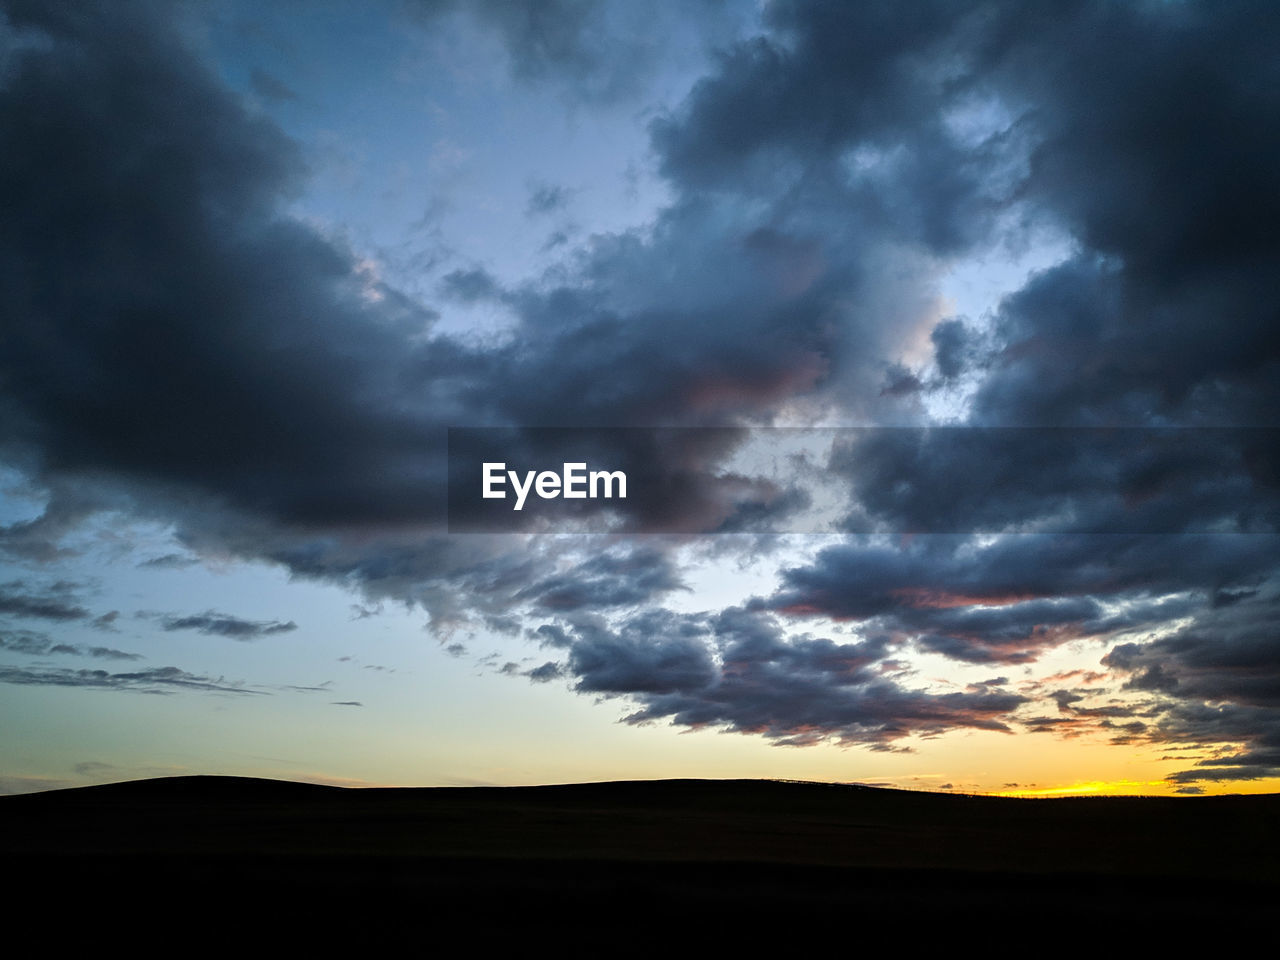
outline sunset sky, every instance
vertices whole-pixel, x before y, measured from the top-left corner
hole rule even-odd
[[[1280,40],[1280,6],[1259,2],[666,2],[379,0],[372,2],[0,3],[0,794],[173,774],[235,774],[357,785],[517,784],[671,777],[766,777],[1019,794],[1260,792],[1280,789]],[[475,450],[539,471],[579,458],[629,474],[626,501],[535,501],[488,532],[470,532]]]

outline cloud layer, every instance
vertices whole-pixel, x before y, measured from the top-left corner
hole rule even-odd
[[[187,551],[271,562],[295,574],[423,608],[437,627],[467,621],[526,632],[555,656],[523,675],[634,704],[630,719],[725,728],[793,745],[833,740],[876,745],[958,729],[1008,731],[1070,725],[1205,749],[1178,783],[1280,773],[1276,636],[1280,464],[1272,438],[1280,392],[1277,162],[1280,158],[1279,14],[1271,3],[872,4],[771,2],[756,31],[718,50],[682,102],[648,116],[651,159],[669,198],[645,228],[591,236],[554,270],[516,283],[458,264],[440,278],[440,302],[423,302],[382,281],[343,239],[293,211],[305,183],[304,149],[220,81],[160,5],[43,5],[8,0],[0,43],[0,192],[10,200],[0,226],[0,456],[47,500],[43,515],[0,529],[0,543],[18,563],[56,563],[81,523],[109,512],[168,524]],[[803,559],[780,559],[774,591],[718,610],[687,613],[687,539],[625,537],[546,544],[517,532],[464,538],[446,533],[448,427],[500,427],[513,461],[547,455],[544,427],[596,428],[595,452],[635,469],[644,490],[621,507],[633,530],[737,531],[812,502],[811,492],[731,464],[754,426],[784,423],[923,427],[942,411],[953,430],[873,431],[799,467],[847,495],[841,541]],[[623,5],[560,3],[533,8],[484,3],[465,14],[503,41],[515,82],[579,90],[578,103],[623,103],[662,52],[629,37]],[[924,655],[1005,671],[1088,640],[1126,703],[1108,713],[1083,694],[989,686],[944,693],[911,680],[909,662]],[[952,315],[942,291],[952,270],[1042,245],[1051,236],[1066,252],[980,316]],[[132,674],[5,667],[6,682],[243,693],[241,686],[171,668]],[[91,617],[75,600],[12,582],[0,589],[0,615],[57,624]],[[213,612],[162,619],[162,628],[246,639],[293,630],[293,621],[255,621]],[[497,304],[513,318],[503,337],[486,340],[442,333],[440,319],[458,304]],[[261,70],[249,79],[260,98],[288,103],[303,94]],[[562,209],[573,187],[532,186],[531,215]],[[56,653],[37,635],[5,634],[9,653]],[[717,427],[658,443],[635,427]],[[413,22],[461,16],[455,4],[423,3]],[[823,638],[834,622],[855,631],[851,641]],[[949,533],[891,540],[873,531]]]

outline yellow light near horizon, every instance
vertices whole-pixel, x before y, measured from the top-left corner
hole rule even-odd
[[[989,795],[996,796],[1033,798],[1038,797],[1084,796],[1093,795],[1145,795],[1168,793],[1172,784],[1164,780],[1139,781],[1129,780],[1118,781],[1096,781],[1063,786],[1039,789],[1011,789],[995,791]]]
[[[1028,798],[1044,798],[1078,796],[1180,796],[1177,783],[1162,779],[1146,781],[1127,780],[1082,782],[1069,785],[1039,789],[1012,789],[993,791],[987,795],[994,796]],[[1280,792],[1280,777],[1253,781],[1206,782],[1194,785],[1199,787],[1201,792],[1193,795],[1210,796],[1275,793]]]

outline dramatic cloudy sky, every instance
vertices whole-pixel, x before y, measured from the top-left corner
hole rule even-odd
[[[396,784],[518,783],[674,776],[787,777],[989,792],[1230,792],[1280,789],[1280,395],[1280,7],[1259,2],[682,2],[51,3],[1,0],[0,84],[0,791],[17,791],[181,772]],[[626,502],[551,502],[476,524],[477,463],[492,456],[527,470],[581,458],[630,475]]]

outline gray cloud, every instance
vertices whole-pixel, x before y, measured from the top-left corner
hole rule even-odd
[[[276,77],[260,68],[252,68],[249,77],[250,85],[254,92],[265,99],[278,102],[298,100],[298,94]]]
[[[530,600],[537,609],[547,612],[567,613],[583,609],[602,610],[623,606],[635,606],[650,602],[673,590],[686,589],[671,557],[662,551],[653,548],[634,547],[626,551],[600,552],[566,571],[536,581],[515,596],[520,600]]]
[[[253,621],[227,614],[208,611],[199,615],[177,616],[164,617],[161,621],[164,631],[192,630],[209,635],[215,635],[245,641],[297,630],[297,624],[292,621]]]
[[[198,564],[198,560],[175,553],[169,553],[143,561],[138,564],[139,568],[160,569],[183,569]]]
[[[539,666],[527,671],[525,675],[535,682],[544,683],[562,677],[564,672],[562,667],[553,661],[547,661]]]
[[[0,682],[22,685],[52,686],[120,690],[154,694],[170,694],[182,691],[198,691],[216,693],[249,694],[259,695],[263,692],[223,678],[193,674],[172,666],[127,673],[112,673],[102,670],[55,668],[23,668],[0,666]]]
[[[551,184],[539,184],[531,188],[526,211],[527,216],[535,216],[548,214],[564,208],[573,196],[573,191],[564,186]]]
[[[656,68],[679,30],[677,17],[686,22],[692,17],[713,21],[723,13],[713,4],[650,3],[639,9],[633,5],[586,0],[543,0],[537,3],[513,3],[502,0],[414,0],[406,8],[430,24],[446,14],[463,13],[490,30],[500,39],[514,77],[525,82],[551,84],[575,101],[610,104],[638,92]]]
[[[16,653],[34,656],[59,655],[68,655],[117,660],[139,660],[144,658],[140,655],[103,646],[87,646],[62,642],[56,642],[46,634],[27,631],[0,631],[0,648]]]
[[[537,668],[549,675],[568,674],[578,691],[623,697],[639,705],[626,719],[633,724],[666,718],[678,726],[719,728],[764,736],[778,744],[803,746],[829,740],[884,746],[909,735],[931,735],[954,729],[973,728],[1010,732],[1009,716],[1026,701],[1023,696],[1002,692],[933,693],[901,687],[880,668],[891,651],[884,639],[845,643],[806,636],[787,638],[773,617],[737,607],[714,615],[680,615],[658,609],[638,613],[614,628],[596,618],[574,620],[567,635],[567,661]]]
[[[1275,641],[1280,620],[1280,596],[1274,576],[1259,592],[1229,604],[1215,606],[1188,625],[1147,643],[1118,644],[1104,659],[1105,664],[1128,676],[1127,688],[1153,696],[1159,706],[1148,738],[1161,742],[1229,745],[1227,751],[1198,760],[1192,767],[1175,772],[1170,779],[1180,783],[1280,776],[1280,650]]]
[[[50,592],[33,592],[20,581],[15,581],[0,586],[0,614],[28,619],[41,619],[62,622],[83,619],[90,616],[89,611],[75,603],[66,590],[58,590]]]

